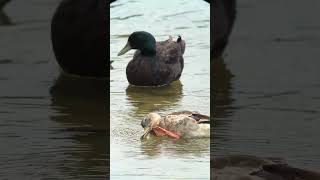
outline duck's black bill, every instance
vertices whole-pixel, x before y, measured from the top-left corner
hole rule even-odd
[[[123,49],[118,53],[118,56],[125,54],[127,52],[132,49],[132,48],[128,42]]]

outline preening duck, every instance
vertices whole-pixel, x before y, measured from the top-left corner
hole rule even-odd
[[[158,86],[170,84],[172,82],[179,79],[183,70],[184,65],[184,61],[183,56],[185,49],[185,42],[179,35],[178,41],[173,41],[171,35],[168,40],[157,43],[153,35],[147,32],[143,31],[138,31],[131,34],[128,39],[127,43],[123,49],[118,53],[118,56],[123,55],[131,49],[137,49],[134,55],[132,60],[128,64],[126,70],[127,78],[130,84],[140,86]]]
[[[141,121],[141,125],[144,129],[144,133],[140,139],[146,139],[149,135],[160,136],[165,136],[176,139],[185,138],[210,138],[210,120],[209,116],[204,115],[197,112],[185,111],[181,111],[179,112],[175,112],[162,117],[157,113],[150,113]]]

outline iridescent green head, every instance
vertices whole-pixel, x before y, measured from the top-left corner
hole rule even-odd
[[[149,33],[144,31],[138,31],[133,33],[129,36],[128,41],[124,48],[118,53],[118,56],[125,54],[127,52],[132,49],[136,49],[140,50],[142,55],[149,56],[155,55],[156,51],[156,41],[152,34]]]

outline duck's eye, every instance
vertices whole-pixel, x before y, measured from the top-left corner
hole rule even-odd
[[[141,122],[141,125],[144,129],[146,126],[146,118],[144,118]]]

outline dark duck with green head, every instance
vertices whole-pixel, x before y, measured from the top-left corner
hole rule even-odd
[[[51,25],[51,33],[52,47],[57,61],[64,73],[88,77],[107,78],[108,64],[108,47],[107,38],[108,36],[106,22],[108,21],[107,12],[107,0],[62,0],[56,10],[52,18]]]
[[[132,60],[128,64],[126,70],[127,78],[130,84],[138,86],[160,86],[170,84],[170,83],[179,79],[183,70],[184,65],[184,61],[183,56],[185,49],[185,41],[179,36],[178,40],[173,42],[171,35],[168,40],[160,42],[156,42],[155,38],[150,33],[143,31],[138,31],[133,33],[129,36],[128,41],[124,48],[118,53],[118,56],[123,55],[131,49],[137,49],[134,55]]]

